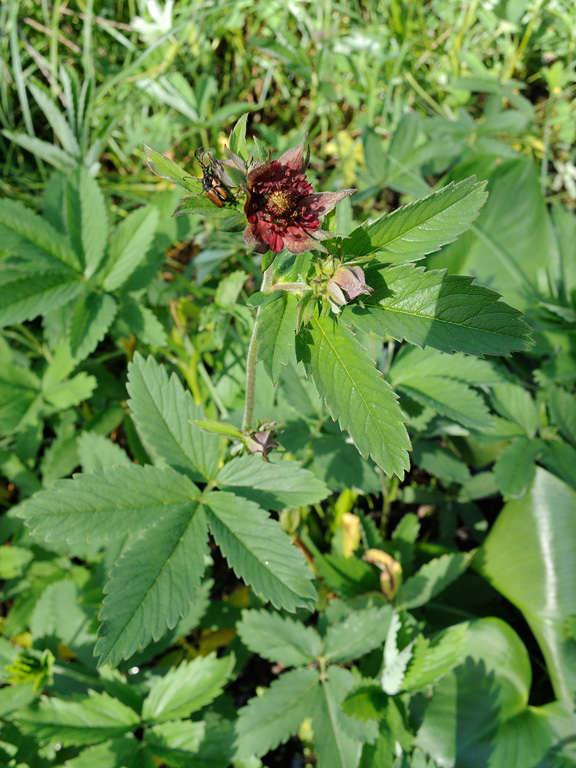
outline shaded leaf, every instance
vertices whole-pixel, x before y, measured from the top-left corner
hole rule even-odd
[[[76,361],[81,361],[94,351],[99,342],[103,340],[117,312],[117,304],[113,297],[105,293],[89,293],[83,297],[77,305],[71,319],[69,339],[70,343],[70,349]]]
[[[517,498],[523,495],[532,481],[536,470],[535,461],[539,454],[543,451],[544,445],[540,440],[519,437],[512,440],[502,451],[494,465],[493,471],[496,486],[505,497]]]
[[[128,216],[118,227],[110,239],[109,254],[102,283],[104,290],[112,291],[120,287],[132,273],[144,258],[151,245],[158,224],[159,210],[152,206],[147,206],[138,209]]]
[[[470,563],[471,555],[464,553],[444,554],[430,561],[424,565],[412,576],[404,582],[396,598],[397,607],[407,609],[423,606],[459,577],[466,569]]]
[[[314,628],[305,626],[298,622],[265,611],[245,610],[242,615],[242,620],[237,626],[237,631],[243,643],[252,651],[273,662],[280,662],[285,666],[295,666],[308,664],[322,654],[322,640]]]

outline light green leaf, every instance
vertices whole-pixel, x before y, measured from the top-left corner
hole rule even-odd
[[[29,621],[30,630],[35,638],[55,636],[67,645],[74,644],[74,640],[88,621],[88,616],[79,604],[79,597],[77,585],[70,579],[63,579],[47,586],[37,601]]]
[[[161,462],[189,475],[192,479],[202,481],[211,480],[216,476],[220,455],[220,442],[218,438],[205,434],[189,422],[203,418],[203,408],[195,405],[189,392],[185,390],[174,373],[169,379],[166,369],[150,357],[146,360],[137,353],[128,369],[128,389],[134,420],[146,445]]]
[[[21,259],[29,260],[40,272],[59,269],[67,272],[71,270],[81,271],[81,263],[69,241],[46,221],[20,203],[3,198],[0,202],[0,241],[4,249]]]
[[[65,746],[71,745],[78,746],[93,744],[130,732],[139,725],[140,719],[136,712],[105,693],[96,693],[92,691],[86,696],[78,696],[65,699],[58,697],[42,698],[39,703],[18,712],[13,716],[19,727],[26,734],[30,734],[37,738],[58,742]]]
[[[204,738],[206,728],[204,722],[178,721],[157,725],[147,730],[146,735],[146,742],[153,754],[164,763],[175,768],[188,768],[192,765],[203,768],[202,762],[196,760],[196,754]]]
[[[309,326],[298,334],[296,344],[298,358],[302,361],[308,374],[312,376],[318,392],[324,399],[333,418],[338,420],[342,428],[348,430],[359,452],[366,458],[370,456],[389,475],[397,474],[401,479],[409,467],[408,450],[410,443],[404,424],[405,418],[398,404],[396,396],[360,345],[353,337],[349,330],[329,317],[313,317]]]
[[[28,87],[52,128],[55,135],[68,153],[75,158],[80,158],[80,149],[75,135],[65,117],[56,105],[55,101],[39,87],[31,82]]]
[[[155,523],[140,531],[138,538],[132,537],[113,568],[104,590],[106,594],[100,614],[101,624],[94,654],[100,656],[99,665],[107,663],[113,666],[145,647],[151,640],[157,640],[177,623],[189,610],[201,581],[205,568],[204,558],[207,553],[207,527],[203,508],[193,501],[182,508],[170,509],[167,503]]]
[[[313,739],[318,768],[354,768],[358,763],[361,751],[361,742],[351,737],[343,721],[348,721],[350,729],[353,725],[354,721],[343,714],[341,706],[347,692],[354,686],[355,679],[349,671],[334,666],[329,668],[327,678],[321,681],[312,716],[314,737]],[[355,721],[358,728],[370,724],[360,721]]]
[[[84,359],[95,350],[99,342],[103,340],[117,312],[117,303],[111,295],[104,293],[89,293],[80,300],[75,309],[71,319],[69,338],[71,352],[77,362]]]
[[[397,595],[396,600],[397,608],[409,609],[424,605],[459,577],[467,568],[470,563],[471,555],[467,553],[455,553],[443,555],[430,561],[424,565],[412,576],[405,581]]]
[[[574,568],[574,553],[576,549],[576,491],[543,469],[537,469],[533,485],[522,499],[510,501],[502,509],[494,526],[475,558],[475,567],[493,586],[522,611],[542,650],[556,695],[560,698],[572,700],[576,692],[576,647],[573,642],[567,642],[563,632],[563,622],[566,617],[576,615],[576,572]]]
[[[66,381],[55,383],[51,385],[43,390],[43,396],[46,402],[59,410],[63,410],[72,406],[77,405],[90,398],[97,386],[97,379],[83,372]]]
[[[157,152],[146,145],[144,145],[148,166],[152,172],[161,177],[169,180],[173,183],[181,186],[188,191],[192,193],[202,193],[202,180],[193,177],[164,155]]]
[[[204,496],[210,529],[223,554],[237,575],[265,600],[270,600],[274,606],[293,612],[299,607],[310,607],[316,596],[316,592],[311,582],[312,572],[300,551],[293,544],[290,538],[282,529],[279,523],[271,518],[253,502],[226,492],[211,492]]]
[[[4,130],[2,134],[19,146],[22,147],[41,159],[49,163],[56,168],[64,172],[68,172],[74,170],[77,166],[77,160],[60,148],[49,142],[44,141],[26,134]]]
[[[343,702],[342,707],[343,712],[348,715],[357,719],[366,720],[380,720],[386,712],[386,708],[388,697],[376,683],[365,682],[350,690]]]
[[[398,646],[398,637],[401,627],[401,622],[398,614],[394,613],[390,622],[384,650],[384,669],[381,676],[381,682],[382,688],[388,695],[393,696],[401,691],[406,669],[412,655],[413,641],[400,650]]]
[[[241,116],[235,124],[229,136],[229,146],[231,151],[239,156],[244,160],[247,160],[248,152],[246,141],[246,126],[249,113],[247,112]]]
[[[236,726],[238,750],[239,756],[263,755],[285,742],[296,733],[301,723],[312,714],[319,691],[319,672],[313,669],[299,668],[282,674],[261,696],[251,699],[246,706],[240,710]]]
[[[514,439],[505,447],[495,463],[493,468],[495,485],[506,498],[518,498],[523,496],[534,477],[536,469],[535,461],[539,454],[543,452],[544,446],[540,440],[523,437],[519,437]]]
[[[552,387],[548,393],[548,400],[554,422],[566,440],[576,445],[576,401],[573,394],[561,387]]]
[[[116,443],[102,435],[92,432],[82,432],[78,438],[77,443],[78,455],[83,471],[87,473],[102,469],[122,466],[129,467],[132,463],[125,451]]]
[[[305,626],[301,623],[266,611],[246,610],[242,614],[242,620],[236,627],[241,640],[249,649],[272,662],[280,662],[285,666],[295,666],[308,664],[322,654],[322,640],[314,628]]]
[[[354,611],[343,621],[330,626],[326,634],[323,656],[332,662],[344,663],[352,661],[382,645],[387,635],[392,614],[392,608],[389,606],[369,608],[361,611]]]
[[[35,683],[31,682],[29,683],[22,683],[12,686],[8,685],[0,689],[0,717],[4,718],[7,715],[16,710],[27,706],[33,702],[37,695]]]
[[[391,370],[391,378],[396,385],[414,377],[418,378],[439,377],[445,379],[452,379],[475,386],[496,384],[505,380],[505,375],[496,361],[488,360],[461,353],[446,354],[430,347],[423,349],[410,345],[403,345],[394,358]]]
[[[80,259],[84,264],[84,275],[88,280],[97,269],[104,255],[108,233],[108,216],[103,194],[98,185],[86,168],[79,167],[67,177],[65,191],[65,212],[68,235]]]
[[[469,623],[463,623],[447,629],[431,638],[424,638],[421,634],[417,638],[412,649],[412,657],[409,663],[402,685],[403,691],[415,691],[424,690],[436,682],[453,668],[463,662],[467,653],[466,639]]]
[[[170,469],[131,465],[130,467],[119,467],[76,476],[73,480],[59,480],[54,482],[50,490],[40,492],[17,508],[19,516],[24,519],[34,535],[45,540],[60,543],[84,542],[88,540],[102,542],[142,529],[170,513],[178,515],[184,510],[191,510],[195,500],[200,496],[199,491],[189,479]]]
[[[129,736],[122,738],[113,739],[84,750],[76,757],[66,761],[63,768],[123,768],[130,764],[130,760],[140,748],[140,742],[132,737]]]
[[[145,721],[159,723],[186,718],[203,707],[221,694],[232,673],[235,661],[233,654],[218,660],[214,652],[204,657],[200,657],[172,668],[163,678],[154,685],[143,705],[142,716]]]
[[[288,364],[292,349],[295,343],[295,333],[298,310],[298,303],[296,297],[281,290],[273,291],[273,299],[259,308],[258,314],[256,338],[258,345],[258,358],[263,364],[265,370],[272,382],[276,384],[284,366]]]
[[[2,545],[0,548],[0,579],[7,580],[21,576],[25,567],[34,557],[33,552],[29,549],[22,548],[17,546],[7,545]]]
[[[258,456],[245,456],[234,459],[222,467],[217,477],[217,484],[221,488],[254,501],[261,507],[278,511],[283,509],[318,503],[325,498],[329,492],[324,483],[316,479],[312,473],[302,467],[298,462],[291,460],[281,460],[276,463],[265,462]]]
[[[391,213],[382,215],[379,219],[354,231],[346,245],[347,253],[353,254],[357,258],[383,252],[388,255],[390,261],[413,261],[439,249],[443,245],[451,242],[467,229],[478,215],[487,197],[485,181],[477,183],[474,176],[456,184],[452,183],[420,200],[397,209]]]
[[[128,278],[144,258],[151,245],[158,223],[159,213],[157,207],[147,206],[138,209],[129,215],[117,228],[110,240],[109,255],[103,275],[102,286],[106,291],[113,291],[120,287]]]
[[[77,273],[59,268],[43,268],[24,265],[15,266],[5,263],[0,265],[0,327],[34,319],[38,316],[59,308],[75,299],[83,291],[83,286]]]
[[[528,391],[520,385],[506,382],[497,385],[492,388],[491,395],[494,407],[503,417],[512,421],[522,428],[529,438],[533,438],[539,427],[539,417],[536,404]]]
[[[421,347],[430,346],[445,352],[463,352],[474,355],[508,355],[513,351],[528,349],[533,345],[528,336],[530,329],[521,318],[521,313],[500,300],[500,294],[474,283],[471,277],[447,274],[446,270],[430,271],[411,265],[391,267],[376,263],[365,270],[366,281],[375,291],[362,303],[366,306],[354,305],[343,312],[344,320],[366,333],[372,332],[381,337],[389,335],[398,340],[406,340]]]

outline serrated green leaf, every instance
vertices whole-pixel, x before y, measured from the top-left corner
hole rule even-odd
[[[481,396],[470,387],[459,381],[439,377],[413,378],[405,379],[403,383],[396,384],[391,370],[391,382],[402,392],[423,405],[431,407],[437,412],[466,427],[483,430],[491,425],[491,415]]]
[[[398,647],[398,635],[401,628],[401,623],[400,618],[397,613],[394,613],[391,619],[384,650],[384,669],[381,676],[381,682],[382,688],[388,695],[393,696],[400,692],[406,669],[412,655],[413,642],[411,642],[400,651]]]
[[[155,757],[160,759],[163,763],[174,768],[188,768],[192,765],[203,768],[203,763],[196,761],[196,754],[204,738],[206,729],[204,722],[178,721],[154,726],[146,731],[146,742]]]
[[[313,669],[300,668],[284,673],[261,696],[251,699],[245,707],[241,709],[236,724],[237,742],[239,756],[263,755],[285,742],[297,731],[300,725],[312,712],[319,693],[319,672]]]
[[[123,336],[130,337],[132,333],[144,343],[154,347],[164,346],[167,342],[167,337],[164,328],[152,310],[140,303],[124,298],[116,317],[114,330]]]
[[[272,602],[274,606],[293,612],[299,607],[309,607],[316,597],[316,592],[311,582],[312,573],[303,556],[277,521],[273,520],[259,507],[250,501],[226,492],[211,492],[203,497],[207,508],[207,517],[211,532],[231,567],[257,594]]]
[[[55,101],[42,89],[33,83],[29,83],[28,87],[52,128],[56,136],[62,145],[71,156],[79,159],[81,154],[79,145],[75,135],[65,117],[56,105]]]
[[[280,662],[285,666],[296,666],[308,664],[322,654],[322,640],[314,628],[305,626],[299,622],[266,611],[246,610],[242,612],[242,621],[235,627],[243,643],[252,651],[273,662]]]
[[[0,579],[5,580],[21,577],[24,569],[33,558],[33,553],[31,550],[11,545],[2,545],[0,548]]]
[[[229,145],[231,152],[239,156],[246,161],[248,156],[248,152],[246,142],[246,129],[249,113],[247,112],[241,116],[235,124],[229,136]]]
[[[561,387],[552,387],[548,393],[548,400],[554,422],[565,439],[576,446],[576,402],[573,394]]]
[[[132,463],[125,451],[117,444],[105,436],[92,432],[82,432],[78,438],[77,443],[78,455],[83,471],[87,473],[102,469],[120,466],[130,466]]]
[[[11,141],[29,151],[36,156],[64,172],[69,172],[74,170],[77,166],[77,160],[57,146],[50,142],[44,141],[28,135],[29,134],[3,130],[1,133]]]
[[[76,636],[88,620],[88,615],[79,604],[79,597],[77,585],[71,579],[63,579],[47,586],[37,601],[29,621],[30,630],[35,638],[55,636],[68,645],[74,642]]]
[[[375,590],[380,590],[379,580],[374,568],[356,557],[347,557],[327,554],[323,555],[317,554],[314,560],[318,573],[329,589],[344,597],[351,597]]]
[[[66,761],[63,768],[123,768],[130,764],[130,760],[140,748],[140,743],[136,738],[128,737],[113,739],[84,750],[76,757]]]
[[[26,265],[14,266],[8,263],[0,264],[0,327],[34,319],[38,316],[59,308],[75,299],[84,290],[79,275],[71,270],[30,267]]]
[[[460,460],[450,451],[439,444],[431,441],[423,440],[419,439],[415,444],[413,449],[412,460],[415,465],[441,480],[463,484],[467,482],[470,478],[470,471],[466,463]]]
[[[476,386],[497,384],[505,380],[505,374],[496,361],[483,359],[462,353],[453,353],[449,355],[429,347],[422,349],[416,346],[403,345],[394,358],[391,370],[391,379],[397,384],[414,377],[420,378],[435,377],[452,379]]]
[[[105,293],[89,293],[80,300],[71,318],[69,335],[70,349],[74,358],[78,362],[84,359],[93,352],[99,342],[103,340],[116,315],[117,305],[113,297]]]
[[[361,751],[361,740],[351,737],[348,732],[354,728],[362,732],[365,726],[374,726],[374,739],[377,734],[377,727],[369,722],[354,721],[342,713],[341,704],[346,694],[356,682],[350,671],[334,666],[329,668],[327,677],[321,683],[312,716],[314,750],[316,754],[318,768],[351,768],[358,764]]]
[[[342,710],[346,715],[363,720],[378,720],[382,718],[386,711],[386,707],[388,700],[387,696],[377,684],[373,683],[362,683],[349,691],[342,704]]]
[[[65,746],[71,745],[78,746],[93,744],[130,732],[139,725],[140,719],[135,711],[105,693],[96,693],[92,691],[86,696],[77,696],[66,699],[53,697],[49,698],[44,697],[35,705],[15,713],[14,718],[23,733],[34,735],[34,737],[58,742]]]
[[[396,604],[398,608],[408,609],[418,607],[425,604],[459,577],[466,569],[470,563],[471,555],[467,553],[456,553],[443,555],[430,561],[424,565],[412,576],[405,581],[396,597]]]
[[[66,543],[91,541],[102,542],[143,529],[169,513],[178,514],[184,510],[189,510],[200,494],[196,486],[186,477],[170,469],[160,469],[153,467],[132,465],[128,467],[119,467],[76,476],[73,480],[59,480],[53,483],[50,490],[40,492],[18,507],[18,515],[24,519],[34,535],[47,541]]]
[[[494,386],[491,391],[491,396],[494,407],[503,417],[508,419],[520,426],[529,438],[533,438],[539,427],[539,417],[536,404],[529,392],[520,385],[506,382]]]
[[[329,492],[325,485],[310,472],[302,467],[299,462],[291,460],[282,460],[277,463],[265,462],[258,456],[244,456],[235,459],[222,467],[216,480],[219,487],[254,501],[263,508],[278,511],[288,507],[295,507],[317,503],[326,498]]]
[[[232,673],[235,661],[233,654],[218,660],[214,652],[204,657],[200,657],[172,668],[165,676],[154,685],[144,702],[142,710],[142,718],[148,722],[159,723],[186,718],[219,696]]]
[[[231,219],[241,218],[235,212],[231,214],[231,210],[229,206],[217,207],[206,196],[197,194],[190,197],[184,197],[174,211],[173,216],[196,215],[206,216],[218,220],[220,229],[220,222]]]
[[[3,198],[0,202],[0,240],[2,248],[21,259],[25,259],[41,271],[60,269],[66,272],[73,269],[80,273],[81,267],[80,260],[68,240],[46,221],[20,203]]]
[[[91,376],[84,372],[80,372],[75,376],[67,381],[55,383],[43,390],[43,396],[45,401],[59,410],[63,410],[72,406],[80,404],[81,402],[90,398],[97,386],[97,377]]]
[[[157,152],[144,144],[144,147],[148,166],[152,172],[161,177],[169,180],[173,183],[183,187],[183,188],[192,193],[202,193],[202,180],[193,177],[164,155]]]
[[[195,502],[191,502],[183,508],[170,510],[168,506],[159,514],[156,522],[131,539],[114,566],[104,590],[106,594],[100,614],[101,624],[94,654],[100,656],[99,665],[107,663],[114,666],[145,646],[152,640],[157,640],[177,623],[180,618],[190,609],[205,569],[204,559],[208,552],[206,519],[203,508]]]
[[[86,168],[79,167],[67,177],[65,191],[65,212],[68,235],[80,261],[84,264],[84,276],[89,279],[97,269],[104,255],[108,233],[108,216],[103,194],[98,185]]]
[[[529,439],[525,437],[519,437],[512,440],[503,450],[496,461],[493,468],[495,485],[505,497],[518,498],[523,496],[534,477],[536,469],[535,460],[544,449],[544,445],[539,439]]]
[[[470,624],[466,622],[449,628],[430,639],[419,635],[414,643],[412,655],[401,688],[406,691],[416,691],[423,690],[434,683],[456,666],[462,663],[466,655],[466,635]]]
[[[319,393],[324,399],[333,418],[338,420],[342,428],[348,430],[358,450],[365,458],[369,456],[389,475],[397,474],[401,479],[409,467],[408,450],[410,444],[404,423],[405,418],[398,404],[396,396],[349,330],[329,317],[313,317],[309,326],[296,336],[296,349],[299,360],[303,362],[307,373],[311,375]]]
[[[283,290],[274,291],[274,299],[268,302],[259,308],[256,335],[258,346],[258,360],[261,361],[267,374],[273,383],[276,384],[284,366],[288,364],[292,349],[295,343],[295,333],[298,310],[298,302],[295,296],[291,295]]]
[[[122,222],[112,236],[110,241],[109,254],[102,282],[103,290],[110,291],[116,290],[123,284],[144,258],[151,245],[158,223],[159,213],[157,208],[152,206],[146,206],[135,211]]]
[[[411,265],[392,267],[376,263],[365,270],[366,281],[374,290],[363,306],[357,305],[347,308],[343,314],[344,321],[367,333],[371,332],[381,337],[389,335],[398,340],[406,340],[421,347],[430,346],[445,352],[463,352],[474,355],[508,355],[513,351],[528,349],[533,345],[528,336],[530,329],[522,319],[520,312],[501,301],[498,293],[474,283],[472,277],[447,274],[446,270],[430,271]]]
[[[325,638],[324,657],[332,662],[344,663],[352,661],[367,653],[383,644],[387,634],[393,609],[389,606],[379,608],[375,607],[360,611],[354,611],[343,621],[329,627]]]
[[[0,368],[0,432],[9,433],[15,430],[26,420],[27,414],[31,414],[31,410],[40,393],[40,383],[37,377],[33,372],[21,367],[9,364],[3,364]]]
[[[467,229],[478,215],[487,197],[485,181],[477,183],[474,176],[456,184],[452,183],[428,196],[382,216],[374,222],[354,231],[346,245],[346,252],[352,254],[357,258],[384,251],[391,261],[413,261],[439,249],[443,245],[451,242]]]
[[[220,439],[204,433],[189,422],[204,418],[203,407],[195,405],[189,392],[185,390],[174,373],[169,379],[165,368],[150,357],[146,360],[137,353],[128,369],[128,381],[127,388],[130,396],[129,405],[132,410],[135,423],[146,445],[161,462],[167,464],[199,481],[211,480],[216,476],[220,455]]]

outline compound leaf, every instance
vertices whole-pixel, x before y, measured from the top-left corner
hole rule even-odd
[[[361,611],[354,611],[343,621],[329,627],[325,639],[325,646],[323,656],[333,662],[345,663],[356,659],[383,644],[386,638],[392,614],[392,610],[390,606],[374,607]]]
[[[104,338],[117,313],[117,303],[111,295],[104,293],[89,293],[80,300],[75,309],[71,319],[69,340],[71,352],[77,362],[86,358]]]
[[[300,622],[265,611],[245,610],[242,615],[242,620],[237,626],[237,631],[243,643],[251,650],[263,657],[273,662],[280,662],[285,666],[305,665],[317,658],[322,653],[322,640],[314,628],[305,626]]]

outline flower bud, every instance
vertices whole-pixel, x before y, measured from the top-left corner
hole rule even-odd
[[[338,267],[329,281],[327,285],[328,298],[333,311],[336,313],[340,312],[340,307],[344,306],[362,294],[369,295],[373,289],[365,283],[365,278],[363,270],[358,266],[350,266],[345,264]]]

